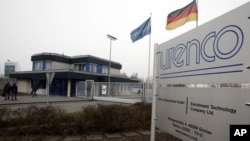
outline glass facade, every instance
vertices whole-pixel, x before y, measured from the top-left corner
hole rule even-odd
[[[54,79],[50,86],[50,95],[65,96],[67,96],[67,79]]]
[[[45,63],[44,67],[45,66],[44,70],[51,70],[52,68],[52,61],[50,61],[46,60]]]
[[[38,61],[34,62],[33,70],[42,70],[42,65],[41,61]]]
[[[108,67],[107,66],[103,66],[102,73],[104,74],[108,74]]]
[[[97,65],[92,63],[90,65],[90,72],[97,73]]]

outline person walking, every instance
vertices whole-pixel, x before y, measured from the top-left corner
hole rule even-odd
[[[12,102],[14,100],[17,100],[17,86],[15,82],[11,87],[11,93],[12,93],[11,98]]]
[[[36,93],[38,89],[38,87],[35,83],[32,87],[31,96],[34,97],[34,96],[37,97]]]
[[[5,99],[5,100],[9,100],[10,96],[11,86],[9,82],[7,82],[4,87]]]

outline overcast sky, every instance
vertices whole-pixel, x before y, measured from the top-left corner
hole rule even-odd
[[[119,39],[112,43],[112,48],[111,59],[122,64],[122,68],[121,72],[125,72],[129,76],[134,73],[138,73],[139,77],[145,79],[148,75],[149,41],[149,36],[146,36],[133,44],[130,38],[130,32],[144,22],[152,12],[151,53],[150,74],[152,77],[153,59],[153,49],[154,43],[162,43],[195,28],[196,22],[190,22],[174,30],[169,31],[165,30],[167,14],[188,4],[193,0],[0,0],[0,74],[4,73],[4,63],[8,60],[19,63],[21,71],[32,70],[31,56],[36,53],[49,52],[62,54],[70,56],[81,55],[91,55],[107,59],[109,59],[110,40],[105,36],[109,34]],[[201,25],[217,17],[250,1],[250,0],[198,0],[198,6],[199,18],[198,25]]]

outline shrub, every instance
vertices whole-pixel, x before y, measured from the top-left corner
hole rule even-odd
[[[115,132],[127,130],[142,129],[149,129],[151,121],[151,104],[141,103],[143,104],[135,104],[130,106],[112,105],[98,105],[97,107],[93,106],[87,108],[83,110],[83,112],[85,116],[83,116],[83,120],[85,120],[85,125],[87,129],[91,131],[110,132]]]
[[[149,129],[151,121],[151,104],[143,103],[137,103],[129,106],[115,105],[107,105],[89,106],[84,108],[82,112],[71,113],[67,113],[59,107],[52,106],[40,107],[34,106],[30,106],[26,108],[20,108],[15,110],[11,110],[7,108],[0,108],[0,135],[6,135],[4,136],[13,135],[47,135],[82,134],[92,132],[115,132],[132,130],[139,129]]]

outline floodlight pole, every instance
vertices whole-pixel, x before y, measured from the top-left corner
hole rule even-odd
[[[117,38],[108,34],[107,33],[107,38],[111,39],[110,40],[110,49],[109,62],[108,76],[108,93],[109,91],[108,96],[110,96],[110,75],[111,61],[111,56],[112,42],[113,41],[117,40]]]

